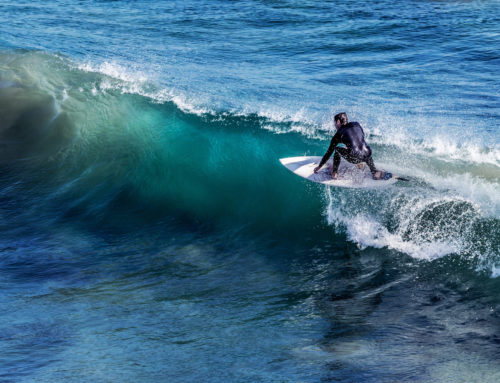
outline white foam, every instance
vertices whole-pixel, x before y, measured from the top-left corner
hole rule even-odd
[[[83,71],[88,72],[93,72],[100,73],[113,78],[121,80],[125,82],[145,82],[148,80],[147,76],[143,73],[137,70],[131,71],[125,67],[117,63],[107,61],[100,64],[93,64],[89,62],[78,65],[77,68]]]
[[[500,266],[494,265],[493,265],[491,270],[492,274],[491,277],[494,278],[500,277]]]
[[[424,139],[420,139],[413,137],[406,132],[399,131],[388,134],[382,134],[379,129],[374,129],[374,133],[380,135],[370,137],[371,142],[385,146],[389,145],[393,145],[399,148],[404,148],[406,154],[411,154],[434,158],[447,162],[463,161],[478,164],[488,164],[496,166],[500,169],[500,147],[494,143],[489,143],[489,147],[483,143],[471,141],[456,142],[452,136],[433,135]]]
[[[485,214],[497,218],[500,216],[500,193],[498,193],[499,187],[498,183],[490,182],[479,177],[476,177],[466,173],[462,175],[452,175],[445,177],[428,177],[426,180],[438,189],[445,190],[451,189],[465,199],[471,201],[478,205]]]
[[[310,128],[312,127],[307,125],[301,124],[292,124],[288,126],[284,127],[279,125],[263,124],[262,123],[261,127],[266,130],[270,131],[276,134],[298,133],[307,137],[311,139],[322,139],[325,137],[318,133],[317,130]]]
[[[455,173],[447,174],[432,169],[421,167],[414,167],[409,174],[408,169],[402,164],[392,164],[377,162],[378,166],[384,169],[390,169],[391,172],[425,181],[431,187],[449,196],[456,196],[474,204],[484,215],[496,218],[500,218],[500,202],[499,183],[496,178],[490,174],[486,174],[482,176],[465,173],[459,174]]]
[[[380,248],[386,247],[392,249],[405,253],[417,259],[432,260],[460,251],[461,247],[455,242],[444,240],[435,240],[427,242],[419,242],[418,239],[412,241],[403,239],[399,232],[395,233],[390,233],[382,224],[372,217],[365,215],[357,215],[344,222],[349,240],[355,243],[361,248],[371,247]]]
[[[482,164],[490,164],[500,168],[500,147],[487,147],[477,142],[473,142],[469,141],[460,143],[452,142],[451,143],[449,137],[435,136],[422,143],[423,148],[433,155],[434,155],[446,161],[455,160],[465,161]],[[415,152],[418,148],[414,148]]]
[[[315,122],[308,117],[308,113],[306,109],[302,107],[292,112],[284,110],[274,106],[260,107],[257,112],[258,115],[267,119],[273,122],[279,123],[283,122],[312,125]],[[244,110],[245,115],[250,112],[249,110]]]
[[[157,103],[172,102],[183,111],[191,114],[202,115],[210,113],[214,113],[214,111],[188,96],[184,93],[174,88],[170,89],[165,88],[161,89],[152,85],[151,79],[143,72],[125,67],[117,63],[109,62],[105,62],[98,65],[87,63],[77,66],[77,68],[83,71],[103,74],[108,77],[101,80],[99,87],[100,90],[117,90],[125,94],[135,94],[146,97]],[[95,86],[92,90],[92,94],[96,95],[98,91]]]
[[[351,213],[342,207],[342,203],[335,203],[330,189],[327,193],[329,200],[326,212],[327,221],[330,225],[334,225],[337,229],[341,228],[345,230],[349,240],[357,244],[362,249],[369,247],[393,249],[407,254],[416,259],[429,260],[437,259],[450,254],[461,252],[466,246],[466,240],[461,233],[442,233],[441,231],[449,229],[439,227],[415,229],[415,222],[422,212],[438,203],[445,203],[457,200],[449,197],[424,198],[420,197],[408,200],[402,207],[391,206],[390,209],[397,212],[398,223],[397,228],[392,233],[383,222],[384,218],[363,212]],[[404,233],[412,232],[410,239],[406,239]]]

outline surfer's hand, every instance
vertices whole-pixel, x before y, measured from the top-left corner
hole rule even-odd
[[[317,174],[320,168],[320,166],[318,166],[314,168],[314,173]]]

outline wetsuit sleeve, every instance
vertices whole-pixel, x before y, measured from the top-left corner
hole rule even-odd
[[[322,167],[328,160],[333,153],[335,149],[335,148],[340,142],[340,136],[338,132],[333,136],[330,145],[327,151],[320,162],[318,166],[318,167]]]

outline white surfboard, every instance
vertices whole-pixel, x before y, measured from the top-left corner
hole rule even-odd
[[[306,179],[314,182],[332,186],[351,188],[374,188],[387,186],[396,182],[398,178],[390,173],[386,174],[391,177],[384,180],[374,180],[367,165],[363,164],[362,170],[358,166],[350,163],[342,159],[338,171],[338,179],[333,179],[331,175],[334,160],[330,158],[325,165],[321,168],[317,174],[314,174],[314,168],[318,165],[322,158],[321,156],[303,156],[301,157],[292,157],[280,159],[281,164],[294,173]]]

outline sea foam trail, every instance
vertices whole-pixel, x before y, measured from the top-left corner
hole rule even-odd
[[[371,247],[392,249],[407,254],[416,259],[430,261],[451,255],[459,256],[480,272],[487,272],[494,277],[498,276],[498,263],[500,259],[500,219],[484,212],[477,204],[456,194],[416,185],[411,185],[403,188],[393,187],[373,192],[363,191],[354,194],[335,188],[325,190],[326,206],[325,211],[326,221],[338,232],[345,232],[349,240],[355,243],[361,248]]]
[[[385,247],[399,251],[418,259],[432,260],[454,253],[458,253],[464,249],[464,236],[460,233],[461,225],[461,215],[467,215],[465,211],[458,215],[455,221],[451,226],[445,222],[446,218],[441,212],[441,216],[431,217],[436,211],[460,203],[456,200],[451,198],[426,198],[421,196],[410,198],[401,191],[394,194],[390,192],[384,193],[377,199],[378,206],[373,206],[370,212],[363,209],[355,211],[351,210],[352,198],[341,195],[335,195],[335,191],[328,190],[327,195],[328,204],[326,212],[328,223],[346,231],[348,238],[361,248],[372,247],[381,248]],[[389,204],[384,204],[383,196],[390,198]]]

